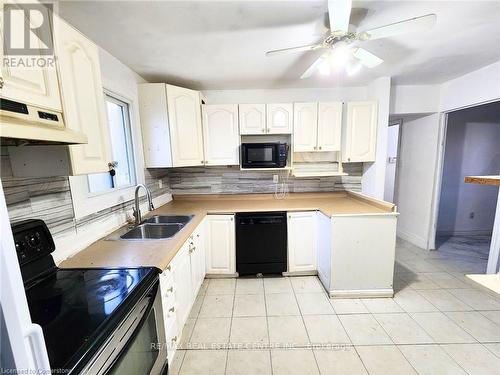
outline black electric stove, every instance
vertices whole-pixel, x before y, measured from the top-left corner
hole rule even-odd
[[[153,268],[93,269],[60,269],[56,267],[50,254],[55,248],[52,238],[44,222],[40,220],[28,220],[13,225],[12,229],[25,286],[27,299],[32,321],[42,326],[50,364],[52,369],[62,369],[66,372],[77,373],[84,368],[141,298],[149,292],[158,279],[158,270]]]

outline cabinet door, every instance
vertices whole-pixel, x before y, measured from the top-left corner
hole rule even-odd
[[[205,229],[206,239],[206,273],[213,274],[231,274],[235,273],[235,236],[234,215],[208,215],[206,219],[206,225]]]
[[[293,125],[293,103],[280,103],[278,104],[268,104],[266,109],[267,121],[267,133],[274,134],[292,134]]]
[[[238,107],[235,103],[234,105],[203,105],[203,133],[205,161],[205,165],[239,165],[239,143],[238,120]]]
[[[331,102],[333,103],[319,102],[318,107],[318,151],[340,151],[341,147],[342,110],[342,102]]]
[[[262,134],[266,133],[266,104],[239,104],[239,118],[240,134],[245,135],[255,135]]]
[[[318,115],[317,108],[317,102],[311,103],[294,103],[294,107],[293,146],[295,152],[303,152],[316,151],[317,147],[317,121]]]
[[[364,101],[362,102],[351,102],[347,104],[347,120],[345,134],[345,145],[343,149],[343,162],[370,162],[375,161],[377,130],[378,103],[375,101]]]
[[[198,91],[183,88],[171,85],[167,85],[167,92],[168,114],[171,137],[171,143],[173,167],[194,166],[203,165],[204,160],[200,96]]]
[[[97,46],[65,22],[61,20],[57,29],[56,41],[63,107],[66,126],[71,129],[84,133],[88,139],[88,144],[69,146],[72,172],[75,175],[109,171],[108,163],[112,160],[110,139],[106,116],[99,57],[99,52]]]
[[[176,310],[176,314],[179,328],[183,326],[189,314],[192,304],[191,270],[188,243],[186,243],[177,254],[174,259],[173,266],[173,275],[175,286]]]
[[[312,271],[316,270],[317,249],[317,223],[315,210],[306,212],[288,212],[288,257],[289,261],[288,272],[308,271]]]
[[[191,274],[193,294],[193,302],[196,297],[204,279],[205,273],[205,247],[204,222],[202,222],[193,233],[191,240]]]
[[[1,78],[3,82],[1,93],[2,98],[14,100],[55,111],[62,111],[57,72],[55,66],[51,68],[43,67],[30,68],[18,67],[13,67],[3,64],[1,68]],[[36,43],[36,46],[42,49],[42,38],[33,38],[29,43]],[[50,33],[50,28],[38,28],[37,32],[46,32]],[[3,45],[3,33],[0,29],[0,45]],[[43,38],[52,39],[52,35],[48,35]],[[30,21],[25,19],[25,23]],[[35,47],[31,44],[30,47]]]
[[[331,241],[332,223],[331,218],[318,211],[317,216],[317,264],[318,276],[327,291],[330,291],[331,273],[331,261],[332,245]]]

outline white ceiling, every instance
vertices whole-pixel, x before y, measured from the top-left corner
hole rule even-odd
[[[351,22],[356,30],[364,30],[420,15],[437,13],[437,25],[428,31],[362,43],[364,48],[384,59],[385,63],[373,69],[365,69],[354,77],[346,77],[344,73],[332,77],[316,76],[302,81],[298,78],[318,56],[318,51],[293,55],[267,57],[263,54],[268,50],[311,43],[320,39],[324,29],[324,15],[327,10],[326,1],[253,1],[60,1],[59,7],[60,14],[97,43],[149,81],[174,83],[197,89],[221,89],[358,86],[380,76],[389,75],[395,84],[428,84],[439,83],[500,60],[500,1],[354,1]]]

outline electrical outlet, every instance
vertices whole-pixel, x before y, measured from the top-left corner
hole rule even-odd
[[[278,183],[279,181],[279,176],[277,175],[273,175],[273,181],[274,183]]]
[[[158,181],[158,186],[160,189],[163,188],[163,182],[160,178]]]
[[[470,212],[469,217],[470,219],[474,219],[475,213],[474,212]]]

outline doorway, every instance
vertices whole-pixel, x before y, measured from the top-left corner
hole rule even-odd
[[[400,132],[401,120],[389,122],[388,130],[387,147],[386,170],[384,192],[384,201],[391,202],[396,204],[396,184],[397,166],[399,147]]]
[[[498,194],[498,187],[492,186],[482,186],[464,183],[464,177],[471,175],[496,175],[500,173],[500,101],[448,113],[447,119],[441,184],[436,231],[436,250],[449,256],[453,256],[456,260],[477,265],[477,272],[485,272],[489,254],[491,239],[495,218]]]

